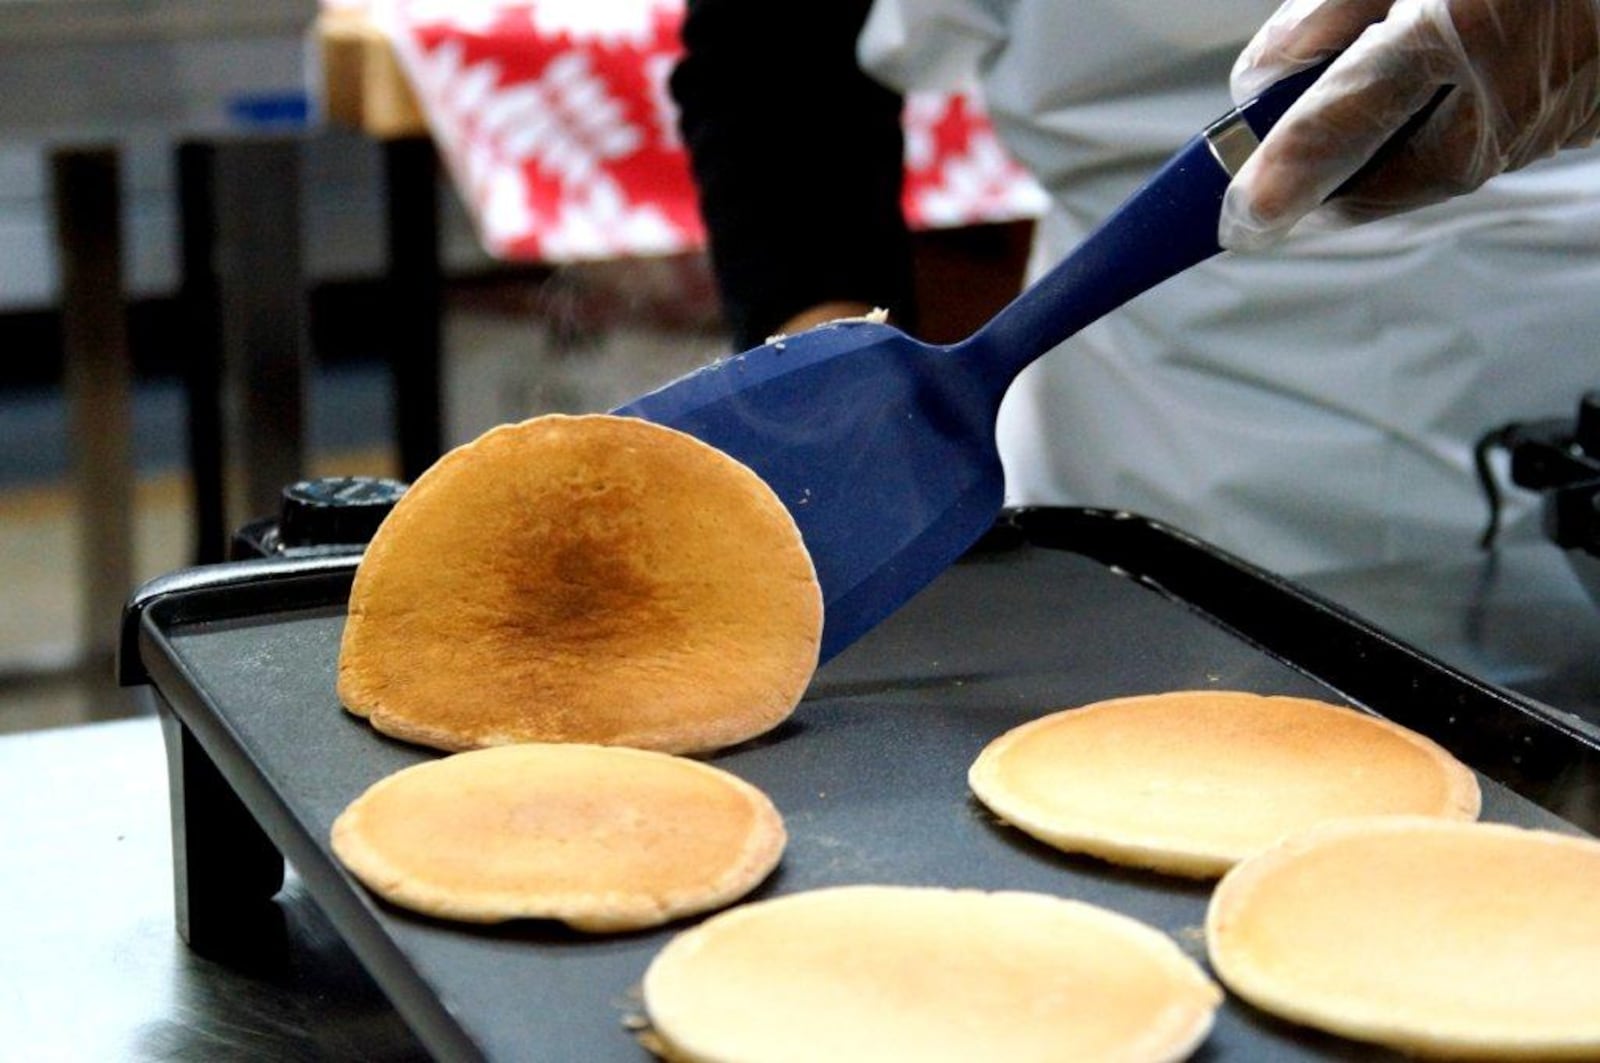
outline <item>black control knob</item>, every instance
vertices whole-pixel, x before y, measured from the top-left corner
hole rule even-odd
[[[1580,401],[1573,438],[1574,445],[1586,455],[1592,459],[1600,461],[1600,390],[1586,392]]]
[[[327,477],[296,482],[281,490],[279,515],[255,520],[236,531],[229,545],[229,560],[292,555],[360,553],[408,486],[393,479],[374,477]]]
[[[281,548],[358,544],[367,543],[406,489],[406,484],[388,478],[355,476],[319,478],[297,482],[283,488],[278,525],[278,537]]]
[[[1546,493],[1543,499],[1542,521],[1546,537],[1563,549],[1584,551],[1600,556],[1600,479],[1558,487]]]

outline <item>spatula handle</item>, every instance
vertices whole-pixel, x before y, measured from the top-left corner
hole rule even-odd
[[[1232,174],[1287,109],[1326,68],[1327,62],[1283,79],[1255,99],[1226,114],[1203,133],[1193,138],[1068,256],[957,348],[970,355],[1000,394],[1029,363],[1096,320],[1172,276],[1218,253],[1217,230],[1222,199]]]

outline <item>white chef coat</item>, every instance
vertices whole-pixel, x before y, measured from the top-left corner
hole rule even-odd
[[[1104,505],[1158,517],[1265,566],[1288,573],[1469,552],[1488,517],[1470,451],[1481,433],[1510,421],[1573,416],[1581,393],[1600,386],[1600,151],[1572,152],[1498,179],[1469,196],[1382,222],[1337,231],[1309,220],[1273,252],[1213,258],[1141,296],[1030,366],[1007,397],[998,429],[1010,503]],[[1067,253],[1188,138],[1230,106],[1226,77],[1236,54],[1276,3],[1259,0],[877,0],[859,45],[863,66],[900,91],[978,84],[999,135],[1051,194],[1051,210],[1040,223],[1030,275],[1036,276]],[[1537,495],[1510,490],[1503,518],[1508,539],[1537,536]]]

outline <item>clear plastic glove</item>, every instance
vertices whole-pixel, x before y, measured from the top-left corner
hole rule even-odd
[[[1300,218],[1319,208],[1340,222],[1355,223],[1434,203],[1471,191],[1492,177],[1567,148],[1588,146],[1600,132],[1600,0],[1288,0],[1260,29],[1234,65],[1231,87],[1236,100],[1245,101],[1284,76],[1345,50],[1263,141],[1226,191],[1219,228],[1221,246],[1239,251],[1264,247],[1278,241]],[[1386,147],[1386,142],[1446,87],[1451,89],[1408,137]]]

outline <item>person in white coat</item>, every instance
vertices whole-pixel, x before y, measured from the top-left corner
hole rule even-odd
[[[1039,180],[1052,203],[1039,223],[1030,275],[1037,275],[1071,249],[1184,142],[1230,104],[1230,74],[1242,94],[1334,50],[1348,49],[1229,192],[1221,235],[1239,253],[1223,254],[1164,283],[1077,335],[1026,371],[1007,397],[999,432],[1009,503],[1100,505],[1157,517],[1269,568],[1289,574],[1470,551],[1488,515],[1472,462],[1474,441],[1508,421],[1567,415],[1584,391],[1600,386],[1600,153],[1574,151],[1523,167],[1554,148],[1594,140],[1596,0],[873,0],[856,55],[871,78],[895,92],[978,86],[998,134]],[[1556,38],[1571,39],[1573,99],[1587,92],[1587,111],[1558,136],[1545,131],[1472,172],[1436,173],[1409,183],[1369,172],[1340,209],[1318,204],[1363,165],[1381,139],[1372,131],[1426,103],[1438,85],[1467,79],[1439,109],[1449,130],[1499,106],[1519,128],[1539,123],[1471,61],[1450,69],[1418,36],[1440,12],[1548,8],[1571,16]],[[885,303],[870,292],[841,290],[786,319],[784,331],[859,303]],[[1531,496],[1511,498],[1503,517],[1504,536],[1535,535]],[[1378,120],[1373,103],[1400,72],[1412,104]],[[1526,50],[1508,62],[1509,44],[1496,52],[1497,64],[1526,73],[1551,57]],[[762,54],[772,70],[787,69],[781,40]],[[1424,130],[1460,163],[1463,153],[1453,137]],[[1527,23],[1503,18],[1501,35],[1526,37]],[[1398,161],[1415,178],[1421,156]],[[685,119],[695,150],[696,114]]]

